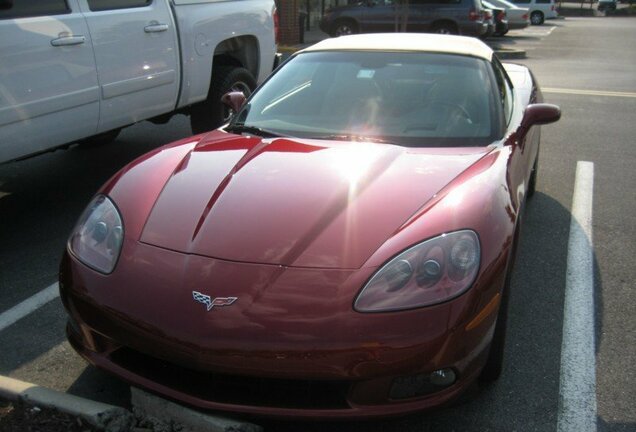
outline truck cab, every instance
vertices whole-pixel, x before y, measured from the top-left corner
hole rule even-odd
[[[0,163],[25,157],[77,142],[106,141],[114,139],[121,128],[143,120],[166,122],[176,111],[190,115],[194,132],[198,133],[219,126],[225,118],[220,96],[227,90],[238,88],[248,93],[271,72],[276,56],[274,0],[213,1],[206,0],[0,0]]]

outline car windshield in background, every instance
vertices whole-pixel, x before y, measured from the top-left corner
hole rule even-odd
[[[362,51],[334,52],[326,51],[302,53],[289,61],[255,93],[248,103],[235,118],[231,127],[243,126],[259,128],[282,135],[305,138],[382,141],[400,145],[424,147],[445,146],[484,146],[501,137],[501,131],[493,97],[492,83],[486,61],[468,56],[428,53],[382,52]]]

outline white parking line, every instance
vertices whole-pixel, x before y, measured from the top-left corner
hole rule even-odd
[[[11,325],[59,296],[58,284],[55,283],[10,309],[0,314],[0,332]]]
[[[560,375],[559,404],[557,426],[557,432],[595,432],[597,428],[595,334],[592,217],[594,163],[579,161],[577,165],[568,248],[567,266]]]
[[[632,98],[636,98],[636,93],[634,92],[603,91],[591,90],[576,89],[554,88],[541,88],[542,93],[568,94],[590,96],[619,97]]]

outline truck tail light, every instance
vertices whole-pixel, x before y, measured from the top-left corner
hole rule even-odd
[[[504,21],[506,19],[506,15],[505,11],[500,11],[497,15],[497,20],[500,21]]]
[[[279,42],[280,28],[279,17],[278,12],[276,8],[274,8],[273,15],[274,30],[275,38],[275,42],[278,46]]]
[[[479,12],[474,9],[472,9],[469,11],[469,15],[468,17],[470,21],[476,21],[480,19],[481,15]]]

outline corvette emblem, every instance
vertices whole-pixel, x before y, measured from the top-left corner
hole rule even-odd
[[[236,297],[217,297],[213,299],[209,296],[196,291],[192,291],[193,299],[198,302],[206,305],[207,311],[210,311],[213,307],[228,306],[234,303],[238,298]]]

